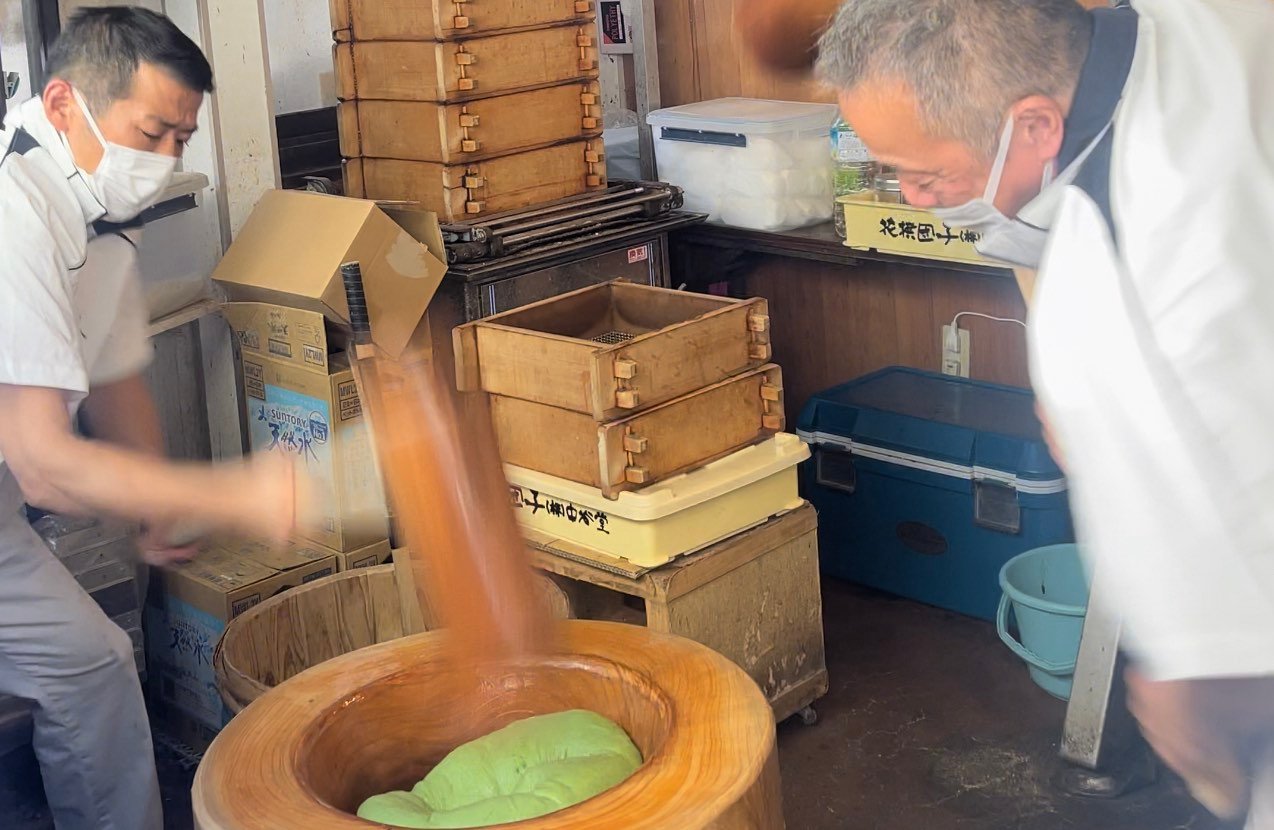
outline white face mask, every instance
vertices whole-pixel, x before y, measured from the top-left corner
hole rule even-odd
[[[956,207],[929,209],[949,226],[971,230],[981,235],[974,247],[984,256],[1015,265],[1035,268],[1040,264],[1048,235],[1047,229],[1033,226],[1019,219],[1010,219],[994,206],[1012,138],[1014,121],[1010,114],[1002,134],[997,152],[983,196]],[[1053,166],[1051,162],[1045,168],[1041,185],[1041,191],[1053,181]]]
[[[105,151],[94,173],[80,171],[91,192],[105,210],[104,219],[115,222],[126,222],[133,219],[156,202],[170,181],[176,167],[177,159],[167,155],[134,149],[106,141],[81,94],[73,88],[72,92],[92,131]]]

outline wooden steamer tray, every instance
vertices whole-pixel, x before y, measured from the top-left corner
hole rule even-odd
[[[596,81],[588,80],[458,103],[373,100],[345,101],[338,105],[342,156],[349,158],[361,157],[460,164],[557,144],[565,140],[594,139],[601,135],[600,89]]]
[[[454,333],[458,384],[463,391],[482,391],[589,415],[597,422],[614,420],[700,390],[768,362],[771,356],[768,305],[763,299],[739,300],[614,281],[535,303],[459,327]]]
[[[377,158],[349,158],[344,163],[345,194],[358,198],[415,203],[437,212],[443,222],[454,222],[564,198],[607,185],[602,145],[600,138],[581,140],[489,159],[454,164]]]
[[[583,24],[573,22],[539,30],[497,34],[445,42],[423,42],[414,40],[338,42],[334,47],[339,101],[370,100],[433,102],[454,102],[582,80],[595,80],[598,76],[598,56],[591,21]]]
[[[475,3],[464,0],[329,0],[329,9],[335,39],[339,41],[398,40],[442,41],[501,31],[534,29],[566,22],[592,23],[595,18],[593,0],[505,0]]]
[[[769,437],[784,429],[781,369],[769,364],[619,420],[599,423],[590,415],[511,397],[492,396],[491,407],[501,458],[507,463],[596,487],[608,498],[687,471]]]

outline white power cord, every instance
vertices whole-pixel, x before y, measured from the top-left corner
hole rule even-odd
[[[1026,330],[1026,322],[1013,318],[1003,318],[977,312],[965,311],[958,313],[953,317],[945,335],[944,350],[956,354],[960,353],[959,322],[960,318],[966,316],[976,317],[996,322],[1017,324]]]

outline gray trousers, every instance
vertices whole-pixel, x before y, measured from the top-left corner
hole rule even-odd
[[[54,557],[20,515],[21,492],[6,467],[0,463],[0,691],[34,702],[34,746],[57,830],[162,830],[162,811],[148,720],[129,638],[104,613]]]

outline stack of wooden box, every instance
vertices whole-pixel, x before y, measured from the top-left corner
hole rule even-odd
[[[606,185],[593,0],[495,0],[472,4],[467,0],[333,0],[331,7],[338,81],[339,125],[347,195],[383,200],[413,201],[453,221],[564,198]]]
[[[810,453],[798,437],[785,432],[781,370],[771,362],[768,303],[687,293],[616,281],[567,294],[459,327],[454,331],[458,381],[461,390],[486,391],[518,522],[537,553],[536,565],[565,579],[580,616],[627,620],[695,639],[734,659],[758,682],[780,719],[803,709],[826,691],[814,510],[798,495],[797,467]]]
[[[767,362],[771,356],[768,309],[765,300],[736,300],[615,281],[555,297],[456,329],[457,372],[460,389],[488,391],[502,459],[511,465],[597,489],[608,500],[622,492],[646,487],[724,456],[783,430],[781,369]]]

